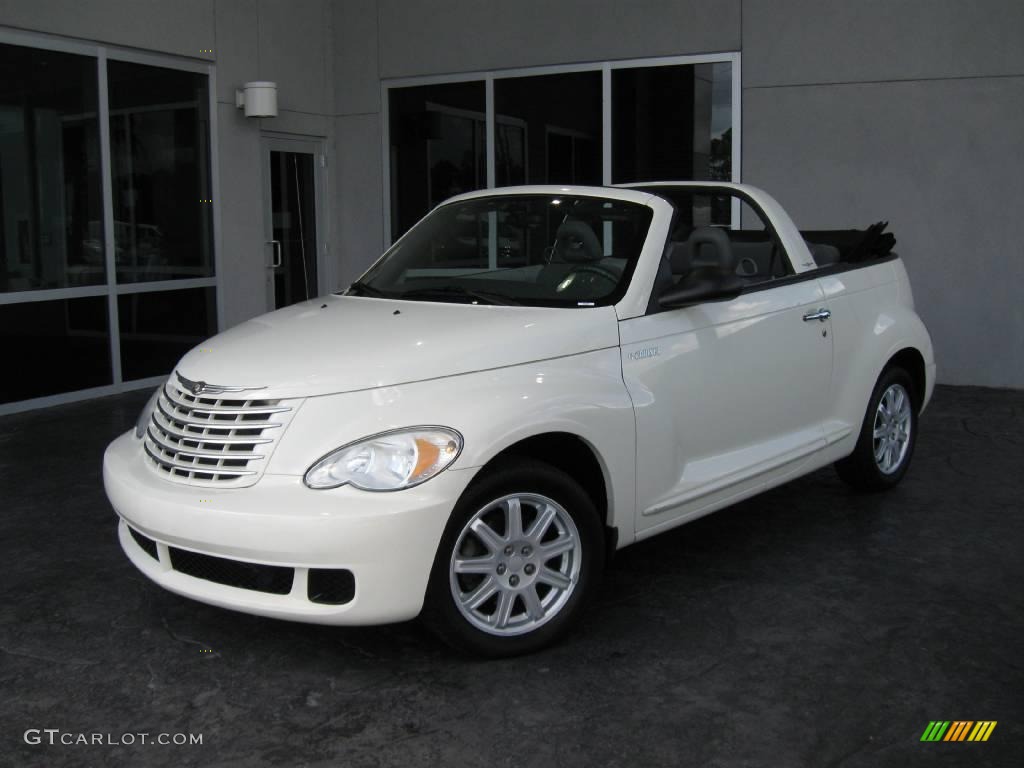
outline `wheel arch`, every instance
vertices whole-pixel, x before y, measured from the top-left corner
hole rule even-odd
[[[600,453],[592,443],[580,435],[565,431],[548,431],[521,438],[497,452],[479,468],[477,475],[481,476],[496,465],[517,457],[527,457],[542,461],[563,471],[579,483],[595,505],[611,551],[617,547],[619,525],[615,519],[610,472]]]
[[[897,366],[907,371],[913,382],[915,399],[918,409],[922,409],[926,399],[927,391],[927,376],[925,360],[921,352],[913,346],[907,346],[892,354],[882,369],[880,375],[890,368]]]

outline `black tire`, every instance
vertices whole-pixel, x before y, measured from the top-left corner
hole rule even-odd
[[[440,638],[455,649],[487,658],[509,657],[534,652],[559,640],[578,618],[599,583],[604,567],[605,551],[602,523],[592,500],[574,479],[559,469],[538,461],[519,457],[487,470],[472,483],[457,502],[436,553],[421,619]],[[510,496],[519,497],[525,538],[545,507],[537,498],[544,497],[560,509],[545,529],[556,536],[536,548],[533,571],[527,570],[531,562],[518,555],[524,548],[516,549],[510,557],[496,542],[486,551],[480,538],[466,528],[481,513],[484,520],[495,520],[503,514],[505,536],[509,536],[507,502],[495,503]],[[496,623],[501,600],[512,600],[512,614],[525,624],[501,632],[517,631],[521,634],[497,634],[494,628],[489,632],[472,623],[483,618],[474,611],[458,607],[455,589],[467,594],[487,579],[499,590],[478,609],[482,613],[490,610],[492,598]],[[497,566],[486,574],[453,575],[453,557],[497,557]],[[541,570],[548,572],[548,566],[567,569],[578,562],[570,587],[559,589],[541,582]],[[548,601],[549,616],[538,621],[530,617],[525,597],[504,598],[504,594],[522,594],[529,588],[541,603]],[[542,562],[543,547],[554,541],[572,541],[572,533],[578,537],[578,549]],[[514,590],[509,584],[513,576],[522,580]],[[564,514],[571,518],[571,526],[564,519]],[[478,549],[466,554],[467,547]]]
[[[900,482],[909,468],[917,438],[919,404],[913,379],[906,370],[898,366],[892,366],[883,371],[876,384],[869,401],[856,446],[851,455],[835,463],[835,468],[840,478],[854,488],[866,492],[877,492],[890,489]],[[890,388],[895,386],[902,388],[909,402],[909,434],[904,451],[896,464],[884,471],[876,457],[876,448],[880,445],[875,438],[876,417],[881,399]]]

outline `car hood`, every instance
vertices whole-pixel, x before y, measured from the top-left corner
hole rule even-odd
[[[264,388],[266,398],[306,397],[408,383],[577,354],[619,345],[617,322],[614,307],[578,308],[545,308],[404,301],[333,295],[298,304],[248,321],[211,338],[185,355],[176,368],[180,376],[220,386]]]

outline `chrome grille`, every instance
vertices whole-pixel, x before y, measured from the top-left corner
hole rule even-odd
[[[298,402],[293,400],[278,400],[259,397],[259,390],[230,389],[210,387],[210,394],[193,394],[182,383],[182,377],[176,374],[163,387],[150,421],[144,441],[145,451],[154,467],[169,479],[189,484],[208,486],[246,486],[255,483],[263,471],[276,441],[289,421]]]

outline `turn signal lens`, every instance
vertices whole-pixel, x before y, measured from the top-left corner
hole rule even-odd
[[[366,491],[392,491],[411,487],[426,481],[441,472],[457,458],[463,446],[462,436],[455,430],[442,427],[420,427],[393,431],[368,437],[335,450],[315,463],[305,474],[304,483],[312,489],[329,489],[348,484]]]

